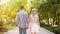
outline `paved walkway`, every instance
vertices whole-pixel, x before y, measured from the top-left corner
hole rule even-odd
[[[5,34],[19,34],[19,29],[17,27],[14,29],[4,33]],[[40,32],[36,34],[55,34],[49,31],[44,28],[41,27]],[[30,34],[29,30],[27,30],[27,34]]]

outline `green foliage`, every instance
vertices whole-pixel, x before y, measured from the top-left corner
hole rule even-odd
[[[51,25],[47,25],[41,22],[40,25],[41,23],[41,27],[43,27],[50,31],[55,33],[56,34],[60,34],[60,27],[59,26],[57,27],[52,27]]]
[[[16,14],[17,12],[19,12],[20,9],[20,6],[23,4],[24,4],[25,7],[27,5],[27,0],[2,0],[0,1],[0,31],[4,32],[3,31],[7,31],[13,29],[14,27],[16,27],[16,21],[15,22]],[[3,21],[1,22],[1,21]],[[25,8],[26,9],[26,8]],[[3,22],[3,23],[2,23]]]
[[[32,1],[31,2],[32,6],[36,7],[38,12],[39,17],[40,19],[44,19],[53,18],[55,22],[58,22],[58,17],[60,21],[59,15],[60,17],[60,15],[57,14],[60,14],[60,10],[59,12],[60,8],[60,1],[58,0],[45,0],[47,1],[41,0],[34,0]]]

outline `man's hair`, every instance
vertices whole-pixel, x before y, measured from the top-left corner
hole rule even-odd
[[[21,9],[24,9],[24,5],[21,5]]]
[[[31,7],[31,9],[34,9],[34,7]]]

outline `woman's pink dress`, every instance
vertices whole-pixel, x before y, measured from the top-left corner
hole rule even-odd
[[[36,15],[32,16],[31,14],[30,17],[30,25],[29,23],[30,27],[30,31],[33,32],[39,32],[39,26],[37,22],[38,16]]]

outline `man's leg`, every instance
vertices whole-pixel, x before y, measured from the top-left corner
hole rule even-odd
[[[23,31],[23,34],[27,34],[27,32],[25,28]]]
[[[19,34],[22,34],[22,29],[19,28]]]

